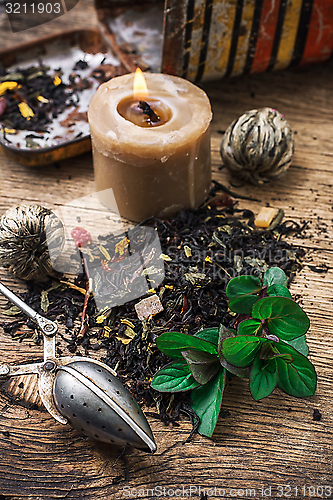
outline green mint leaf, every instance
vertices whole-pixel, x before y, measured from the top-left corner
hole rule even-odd
[[[207,352],[217,355],[217,346],[207,341],[194,336],[181,333],[173,332],[168,332],[160,335],[156,340],[156,344],[159,350],[165,354],[172,359],[183,359],[181,352],[190,349]]]
[[[229,308],[236,313],[247,314],[251,313],[253,306],[258,299],[257,294],[261,291],[262,287],[260,279],[252,276],[246,275],[244,276],[239,276],[231,279],[227,286],[226,291],[227,296],[229,299]]]
[[[305,334],[308,329],[310,324],[309,319],[300,306],[291,299],[284,297],[268,297],[259,300],[254,306],[252,313],[253,317],[260,320],[267,319],[269,331],[283,340],[292,340]]]
[[[196,381],[202,385],[206,384],[220,369],[221,367],[218,357],[209,353],[200,351],[188,350],[190,351],[182,351],[182,355],[188,364],[193,377]]]
[[[254,399],[257,401],[269,395],[275,388],[277,384],[278,380],[277,362],[275,359],[267,360],[260,359],[260,355],[257,355],[254,360],[253,364],[251,368],[250,375],[249,379],[250,391]]]
[[[219,328],[207,328],[209,329],[205,329],[201,330],[194,334],[194,336],[199,338],[210,342],[216,345],[218,345],[219,332]]]
[[[225,325],[220,324],[219,330],[218,349],[219,353],[220,352],[222,348],[222,342],[227,338],[233,337],[237,336],[237,332],[233,330],[230,330],[224,326]]]
[[[265,286],[269,287],[273,285],[281,285],[285,287],[287,287],[288,279],[286,275],[283,270],[278,267],[272,267],[266,271],[263,278],[263,286]]]
[[[268,360],[273,358],[278,354],[279,356],[279,353],[276,348],[275,350],[274,344],[275,343],[271,341],[267,341],[261,347],[259,355],[260,359],[264,360]]]
[[[306,345],[306,340],[305,335],[302,335],[302,336],[290,341],[283,341],[293,347],[294,349],[300,353],[305,356],[308,356],[309,350],[309,348],[307,344]]]
[[[220,360],[220,364],[230,373],[233,375],[237,376],[240,378],[248,378],[249,376],[250,368],[248,367],[243,368],[237,367],[227,362],[225,358],[224,359],[222,353],[219,353]]]
[[[200,434],[208,437],[212,436],[216,426],[221,406],[224,388],[225,388],[226,375],[226,371],[222,368],[208,383],[193,390],[191,394],[192,404],[191,406],[200,419],[200,425],[198,430]]]
[[[222,343],[222,347],[221,352],[223,358],[230,364],[240,368],[245,368],[251,365],[255,357],[261,346],[266,340],[266,339],[256,337],[252,336],[237,336],[237,337],[225,339]]]
[[[285,286],[279,284],[276,284],[269,286],[267,290],[267,295],[270,296],[277,296],[286,297],[292,299],[292,297],[289,291]]]
[[[187,391],[195,388],[201,385],[193,379],[190,369],[185,360],[179,361],[177,360],[167,365],[157,372],[153,378],[151,385],[152,388],[160,392],[178,392]]]
[[[250,314],[254,305],[259,299],[260,298],[256,295],[249,295],[247,297],[246,295],[232,299],[230,299],[229,304],[229,309],[234,312],[238,314]]]
[[[280,341],[277,345],[277,348],[281,354],[290,355],[294,360],[290,363],[286,363],[284,359],[278,358],[276,359],[278,367],[278,387],[291,396],[300,397],[312,396],[316,389],[317,378],[314,366],[311,363],[307,358],[297,351],[291,346],[284,342]]]
[[[238,330],[238,334],[246,336],[247,335],[252,335],[257,336],[255,335],[260,335],[262,330],[262,324],[260,320],[252,319],[242,321],[239,325]]]
[[[243,276],[239,276],[234,278],[230,280],[226,288],[226,293],[228,298],[230,299],[249,294],[258,293],[261,291],[262,287],[260,279],[249,275],[245,275]]]
[[[222,344],[225,339],[230,338],[237,336],[237,331],[227,329],[222,323],[219,328],[219,342],[218,347],[220,364],[230,373],[237,376],[241,378],[248,378],[249,374],[249,368],[242,368],[236,367],[232,365],[226,361],[222,354]]]
[[[223,340],[227,338],[236,336],[237,334],[238,333],[234,330],[229,329],[222,324],[220,324],[219,329],[219,344]]]

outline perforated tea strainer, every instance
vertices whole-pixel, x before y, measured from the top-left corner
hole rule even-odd
[[[0,365],[0,379],[27,374],[36,374],[38,378],[38,387],[41,398],[46,409],[57,421],[63,424],[69,423],[72,427],[97,440],[117,445],[128,445],[145,451],[156,452],[156,446],[152,432],[146,419],[136,401],[130,393],[116,377],[116,373],[109,367],[103,363],[88,357],[74,356],[56,358],[56,351],[55,338],[58,328],[56,323],[42,316],[35,311],[0,282],[0,292],[32,319],[42,331],[44,340],[44,361],[35,363],[12,366],[5,364]]]

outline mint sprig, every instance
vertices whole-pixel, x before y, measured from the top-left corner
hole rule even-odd
[[[281,268],[272,267],[264,274],[262,282],[257,278],[250,276],[241,276],[231,279],[226,289],[230,309],[238,314],[236,318],[237,330],[231,330],[222,325],[218,328],[210,328],[202,330],[193,335],[174,332],[163,333],[156,341],[157,347],[174,361],[164,367],[155,374],[152,383],[154,389],[164,392],[174,392],[191,391],[192,407],[200,419],[199,433],[209,437],[213,434],[220,410],[227,374],[249,379],[249,387],[252,397],[257,401],[270,395],[277,386],[291,396],[300,397],[312,396],[316,389],[317,379],[315,368],[307,358],[309,350],[304,336],[310,325],[309,318],[299,305],[293,300],[287,286],[287,277]]]

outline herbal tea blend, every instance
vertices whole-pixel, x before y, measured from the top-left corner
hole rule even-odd
[[[0,67],[0,120],[2,141],[5,146],[26,151],[52,147],[89,135],[89,127],[87,117],[88,104],[91,97],[100,84],[123,72],[123,66],[110,54],[99,52],[93,53],[85,52],[79,45],[71,46],[66,37],[49,43],[44,46],[43,58],[39,60],[28,52],[27,59],[8,68]]]
[[[281,221],[277,226],[266,229],[256,229],[253,222],[255,217],[251,211],[240,209],[227,195],[215,195],[209,204],[195,211],[191,210],[183,211],[175,217],[163,221],[152,218],[146,222],[158,231],[163,253],[162,257],[165,265],[165,280],[155,290],[153,269],[150,274],[150,291],[147,296],[158,295],[164,310],[148,319],[139,320],[135,309],[138,299],[117,307],[106,308],[98,312],[92,299],[88,302],[86,312],[87,328],[83,336],[79,336],[81,316],[86,292],[86,277],[81,274],[74,284],[66,280],[50,282],[46,284],[30,284],[24,298],[35,308],[64,325],[63,343],[58,346],[59,355],[63,349],[75,354],[97,351],[100,359],[116,371],[121,379],[140,403],[152,408],[153,413],[167,423],[176,421],[180,411],[189,414],[194,422],[198,422],[192,407],[189,393],[172,394],[156,391],[150,386],[154,375],[171,360],[156,347],[157,338],[166,332],[174,332],[198,337],[198,342],[205,341],[211,342],[213,351],[207,354],[215,356],[214,360],[204,355],[203,363],[209,362],[211,373],[218,367],[222,368],[216,355],[217,349],[207,336],[215,336],[215,345],[220,324],[229,331],[236,329],[238,322],[237,313],[229,309],[226,287],[232,278],[246,274],[260,280],[270,267],[278,267],[284,270],[290,281],[301,266],[304,251],[289,244],[285,237],[290,233],[301,235],[306,223],[302,227],[293,221]],[[4,324],[4,330],[18,340],[31,337],[38,343],[40,339],[24,318],[9,308],[6,315],[15,315],[14,321]],[[124,248],[123,235],[100,238],[101,246],[93,263],[104,262],[108,268],[107,255],[112,256],[117,244]],[[104,269],[104,279],[113,280],[112,275]],[[189,352],[184,363],[193,364]],[[225,382],[221,378],[220,393]],[[213,189],[213,194],[217,194],[218,186]],[[211,431],[216,426],[212,420]],[[209,329],[210,333],[200,332]]]

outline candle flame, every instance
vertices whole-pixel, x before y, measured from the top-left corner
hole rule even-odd
[[[135,99],[139,99],[139,100],[148,96],[148,91],[145,79],[143,74],[140,68],[137,68],[134,76],[133,89],[133,94]]]

